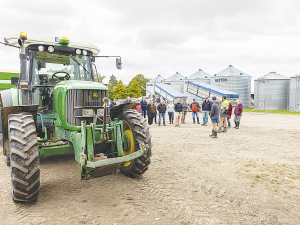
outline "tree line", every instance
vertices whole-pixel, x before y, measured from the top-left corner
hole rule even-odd
[[[107,85],[108,89],[109,97],[111,99],[117,98],[115,99],[126,99],[128,95],[132,98],[138,98],[146,95],[146,83],[150,80],[147,78],[145,78],[143,74],[139,74],[132,78],[132,80],[127,84],[129,85],[124,85],[121,79],[117,80],[115,76],[112,74]],[[98,74],[99,75],[95,76],[95,81],[101,83],[102,83],[106,76]]]

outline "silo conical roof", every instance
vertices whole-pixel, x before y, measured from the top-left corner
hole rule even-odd
[[[216,74],[213,76],[247,76],[251,77],[251,76],[237,69],[231,65],[230,64],[227,68]]]
[[[300,77],[300,73],[297,74],[291,77],[295,78],[296,77]]]
[[[158,76],[150,80],[150,82],[161,82],[165,80],[165,78],[160,75],[158,75]]]
[[[212,76],[200,69],[198,71],[191,75],[186,79],[191,80],[204,79],[208,78],[206,79],[212,78],[210,77]]]
[[[258,80],[263,79],[268,80],[272,80],[276,79],[280,80],[285,79],[289,79],[288,77],[281,75],[275,72],[270,72],[270,73],[256,79]]]
[[[179,81],[184,79],[185,77],[179,73],[177,72],[175,72],[177,73],[172,76],[166,79],[165,81]]]

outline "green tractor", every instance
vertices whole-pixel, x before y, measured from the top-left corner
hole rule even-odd
[[[6,164],[11,167],[12,197],[14,202],[27,202],[37,199],[40,186],[40,160],[49,156],[73,154],[79,165],[80,178],[85,180],[110,174],[119,169],[121,173],[133,178],[140,176],[147,170],[150,163],[151,151],[151,138],[146,120],[134,109],[137,103],[123,103],[108,110],[108,89],[105,85],[95,82],[96,68],[94,63],[100,49],[92,45],[87,45],[71,42],[67,37],[57,38],[27,38],[27,34],[23,32],[19,35],[12,35],[5,38],[5,45],[16,47],[20,49],[20,72],[19,77],[11,77],[11,83],[17,87],[0,91],[0,99],[3,145],[3,152]],[[121,57],[116,57],[117,68],[121,70]]]

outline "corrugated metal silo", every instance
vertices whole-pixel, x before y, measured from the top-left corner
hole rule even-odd
[[[239,98],[245,109],[250,108],[251,90],[251,76],[235,68],[231,65],[229,65],[229,67],[211,77],[211,85],[217,86],[222,88],[236,93],[240,96]]]
[[[175,72],[177,73],[172,76],[166,79],[163,83],[169,85],[174,89],[182,93],[184,93],[184,81],[185,77],[180,74],[181,73]]]
[[[297,75],[290,78],[290,84],[289,101],[289,110],[292,111],[300,111],[300,74],[297,74]]]
[[[288,110],[289,92],[290,79],[275,72],[270,72],[270,73],[255,80],[255,94],[254,96],[255,100],[254,109],[267,110]]]
[[[164,81],[166,79],[160,75],[158,75],[158,76],[152,79],[148,82],[147,81],[146,88],[147,91],[146,95],[150,97],[151,94],[151,99],[154,94],[154,87],[155,83],[160,83]]]
[[[197,97],[194,95],[188,92],[187,91],[187,87],[188,81],[205,82],[203,83],[211,84],[211,75],[210,75],[202,70],[200,68],[199,70],[188,77],[184,80],[184,94],[188,96],[187,99],[187,103],[192,103],[194,97],[199,104],[202,103],[203,100],[201,98]]]

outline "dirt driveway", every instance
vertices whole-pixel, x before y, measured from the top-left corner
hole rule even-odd
[[[208,137],[211,131],[211,123],[206,127],[192,124],[191,114],[188,114],[187,124],[177,128],[168,124],[166,127],[154,125],[150,129],[154,146],[152,161],[148,171],[139,179],[130,179],[118,173],[88,181],[81,182],[78,174],[78,166],[72,157],[59,157],[47,159],[41,162],[41,183],[40,194],[37,202],[25,205],[12,203],[10,192],[10,169],[4,165],[4,156],[0,155],[0,182],[1,186],[0,195],[0,224],[183,224],[300,224],[300,115],[290,115],[255,113],[244,113],[239,131],[232,128],[225,134],[219,134],[219,139],[212,139]]]

